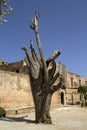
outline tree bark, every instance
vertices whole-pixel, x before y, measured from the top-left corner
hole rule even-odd
[[[32,41],[30,41],[30,43],[31,55],[29,52],[25,47],[21,48],[25,51],[26,57],[26,62],[29,69],[30,70],[29,73],[30,80],[32,93],[35,107],[35,119],[36,123],[44,123],[51,124],[52,122],[50,114],[51,99],[54,92],[58,90],[60,88],[65,88],[64,80],[63,76],[56,72],[56,64],[54,60],[60,55],[60,53],[59,51],[55,51],[53,55],[49,58],[46,60],[45,60],[43,52],[39,35],[38,30],[38,13],[35,13],[35,15],[31,22],[30,27],[34,31],[36,38],[38,48],[40,56],[39,57],[35,51]],[[55,85],[52,84],[54,84],[56,80],[60,81]]]

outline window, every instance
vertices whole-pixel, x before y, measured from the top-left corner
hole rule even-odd
[[[79,80],[79,86],[81,86],[81,80]]]
[[[71,85],[73,88],[73,78],[71,78]]]
[[[87,81],[85,81],[85,85],[87,86]]]
[[[19,70],[15,70],[16,73],[19,73]]]

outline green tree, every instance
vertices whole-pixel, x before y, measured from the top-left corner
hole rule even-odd
[[[83,108],[83,105],[86,105],[87,95],[87,86],[80,86],[78,89],[78,91],[81,95],[81,105]],[[85,100],[85,104],[84,102]]]
[[[4,16],[10,14],[13,10],[9,4],[9,1],[11,0],[0,0],[0,24],[1,24],[3,23],[8,21],[5,19],[4,20]]]

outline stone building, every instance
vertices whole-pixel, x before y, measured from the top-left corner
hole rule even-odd
[[[3,60],[2,60],[0,60],[0,66],[3,65],[9,64],[5,61]]]
[[[69,72],[67,72],[67,78],[66,91],[66,98],[67,104],[76,104],[80,103],[80,98],[81,98],[79,93],[78,92],[78,87],[81,86],[86,86],[87,84],[87,78],[83,77],[73,73]]]
[[[0,107],[2,107],[9,111],[13,111],[11,112],[15,113],[19,112],[20,113],[24,111],[32,111],[30,110],[34,108],[33,100],[31,92],[30,83],[29,75],[27,74],[28,72],[26,65],[24,60],[22,61],[0,65],[0,91],[1,89],[0,98]],[[78,87],[82,85],[87,85],[87,78],[83,77],[73,73],[67,71],[66,66],[62,64],[58,63],[57,64],[57,68],[59,72],[65,76],[66,83],[66,87],[65,89],[61,89],[54,93],[52,99],[51,106],[53,107],[57,107],[61,105],[75,104],[79,104],[80,102],[80,94],[78,92]],[[4,71],[4,69],[7,70],[9,71]]]
[[[25,60],[23,60],[19,61],[10,63],[6,63],[6,65],[3,61],[4,64],[0,64],[0,70],[4,70],[12,72],[21,73],[28,73],[28,71],[26,65]]]

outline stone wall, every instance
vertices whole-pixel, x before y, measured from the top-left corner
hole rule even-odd
[[[9,111],[13,110],[13,113],[19,113],[24,112],[22,111],[28,112],[35,109],[34,108],[33,99],[31,91],[30,84],[29,76],[26,74],[17,73],[13,72],[5,71],[0,70],[0,107],[2,107]],[[68,104],[78,104],[76,103],[80,102],[80,94],[78,92],[78,87],[81,85],[87,85],[87,78],[82,77],[78,75],[68,72],[67,71],[66,78],[66,89],[64,90],[61,89],[54,93],[52,97],[51,107],[55,107],[61,104],[65,105]],[[73,79],[73,87],[71,84],[71,79]]]
[[[28,75],[14,73],[12,72],[1,71],[0,69],[0,105],[1,107],[9,109],[16,108],[29,106],[33,106],[33,101],[30,87],[30,83]]]
[[[12,113],[11,111],[13,110],[13,113],[20,111],[19,113],[23,112],[23,109],[25,109],[24,111],[28,110],[29,109],[34,108],[33,100],[31,91],[30,84],[29,76],[27,74],[13,73],[15,72],[1,71],[0,69],[0,107],[2,107],[11,112]],[[60,101],[59,100],[58,96],[58,92],[55,92],[55,93],[52,98],[52,108],[54,105],[54,107],[58,105]]]

